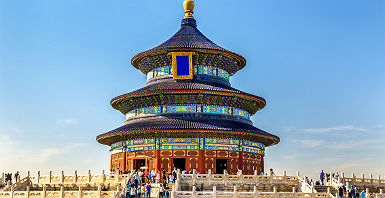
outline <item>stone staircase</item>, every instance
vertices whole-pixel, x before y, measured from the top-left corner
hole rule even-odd
[[[316,185],[315,187],[314,185],[314,189],[318,192],[325,193],[332,193],[330,194],[334,195],[339,191],[332,186],[330,185]]]

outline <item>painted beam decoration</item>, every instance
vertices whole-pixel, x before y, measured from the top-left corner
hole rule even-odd
[[[171,52],[169,53],[172,57],[172,67],[173,79],[182,80],[186,80],[193,79],[193,71],[192,54],[193,56],[194,52]]]
[[[157,141],[159,144],[159,148],[163,150],[196,150],[200,149],[207,150],[239,151],[251,153],[264,155],[265,147],[262,143],[250,141],[233,139],[206,138],[150,138],[148,139],[138,139],[118,142],[111,145],[111,154],[134,151],[149,150],[155,150]]]

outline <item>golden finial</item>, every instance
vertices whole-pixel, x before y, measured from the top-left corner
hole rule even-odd
[[[185,12],[185,17],[183,18],[194,18],[193,16],[193,12],[194,6],[195,4],[193,0],[185,0],[183,4],[184,10],[185,10],[184,14]]]

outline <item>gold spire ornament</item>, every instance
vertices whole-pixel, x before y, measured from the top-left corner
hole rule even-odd
[[[183,18],[194,18],[193,15],[193,11],[195,4],[193,0],[186,0],[183,2],[183,6],[185,11],[184,14],[185,12],[185,17]]]

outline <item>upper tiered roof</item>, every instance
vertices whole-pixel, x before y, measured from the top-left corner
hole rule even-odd
[[[232,74],[233,74],[244,67],[246,63],[245,58],[234,52],[225,49],[217,45],[202,34],[197,28],[196,21],[192,16],[192,8],[191,10],[191,15],[185,17],[182,21],[180,30],[165,42],[151,49],[138,54],[132,58],[131,63],[138,69],[145,73],[154,68],[163,66],[170,65],[171,61],[169,57],[167,57],[169,52],[176,51],[194,51],[198,53],[194,59],[194,65],[205,65],[216,66],[225,70]]]

